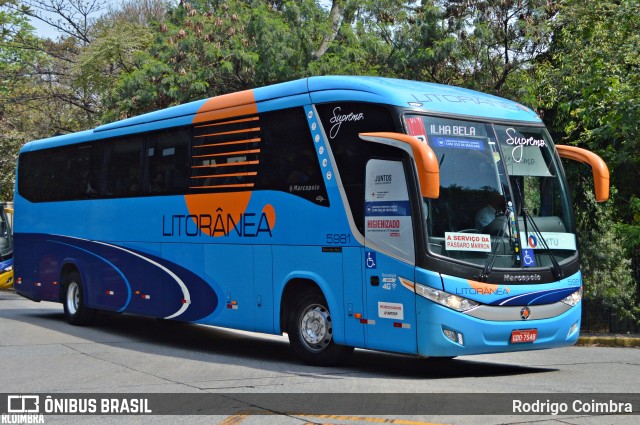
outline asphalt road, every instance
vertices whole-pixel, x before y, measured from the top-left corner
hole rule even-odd
[[[130,316],[103,315],[93,327],[74,327],[65,322],[61,304],[31,302],[11,292],[0,292],[0,393],[11,394],[136,394],[143,398],[155,393],[174,394],[173,402],[182,404],[185,396],[217,397],[239,408],[226,411],[201,409],[196,402],[192,412],[187,405],[180,412],[187,411],[193,415],[73,416],[44,415],[45,423],[146,423],[295,424],[368,424],[381,422],[407,425],[442,424],[497,424],[506,423],[549,424],[611,424],[639,422],[640,349],[617,347],[574,347],[552,350],[467,357],[441,362],[357,349],[348,365],[337,368],[320,368],[303,365],[291,354],[286,336],[271,336]],[[460,413],[432,414],[416,408],[416,404],[448,398],[447,406],[470,402],[469,392],[476,403],[502,402],[496,393],[508,396],[533,393],[542,400],[561,401],[565,392],[589,401],[594,393],[630,393],[635,415],[607,416],[579,413],[560,415],[497,415],[477,414],[460,406]],[[282,402],[296,403],[300,410],[279,410]],[[257,395],[267,399],[248,402],[241,397]],[[375,409],[393,404],[388,413],[381,414]],[[271,396],[277,396],[276,404],[269,404]],[[343,409],[350,403],[358,404],[352,409]]]

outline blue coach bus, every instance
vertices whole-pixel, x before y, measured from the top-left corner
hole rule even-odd
[[[608,199],[609,173],[601,159],[588,151],[554,144],[539,117],[532,110],[511,101],[468,90],[435,84],[371,77],[314,77],[207,99],[103,125],[92,130],[30,142],[20,152],[16,184],[14,233],[16,292],[29,299],[62,302],[67,320],[74,325],[88,324],[98,310],[126,313],[274,334],[287,333],[294,352],[307,363],[325,365],[341,361],[356,347],[422,356],[441,357],[559,347],[576,343],[580,327],[582,286],[572,209],[560,157],[588,163],[593,171],[597,200]]]

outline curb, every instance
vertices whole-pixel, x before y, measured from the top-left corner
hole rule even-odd
[[[583,336],[580,336],[576,345],[581,346],[591,346],[614,347],[640,347],[640,335],[587,335]]]

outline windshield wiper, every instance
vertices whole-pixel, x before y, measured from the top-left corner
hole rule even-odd
[[[482,271],[479,275],[475,276],[475,278],[482,282],[486,281],[491,273],[497,258],[498,248],[498,241],[503,242],[502,238],[505,232],[505,227],[511,229],[510,216],[511,212],[504,212],[500,216],[495,217],[497,219],[502,216],[506,216],[506,223],[502,226],[492,243],[491,250],[492,250],[491,257],[489,258]],[[507,211],[511,211],[508,208]]]
[[[522,210],[522,215],[524,219],[525,231],[525,238],[529,239],[528,238],[527,223],[528,220],[533,229],[533,233],[538,236],[542,245],[544,251],[546,251],[549,257],[552,264],[551,270],[553,275],[555,279],[563,279],[563,273],[561,268],[558,262],[534,220],[532,216],[528,212],[527,208],[523,207]]]

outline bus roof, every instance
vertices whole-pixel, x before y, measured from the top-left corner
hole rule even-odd
[[[256,113],[313,103],[341,102],[348,101],[379,103],[410,108],[422,112],[478,118],[493,121],[516,121],[540,124],[541,120],[532,110],[513,101],[467,89],[439,84],[379,77],[349,76],[320,76],[311,77],[197,101],[106,124],[91,130],[36,141],[38,148],[57,146],[174,126],[187,125],[195,122],[251,113]],[[35,147],[33,142],[25,145],[22,150],[26,151]]]
[[[542,122],[533,110],[510,100],[464,88],[433,83],[377,77],[312,77],[307,80],[313,103],[318,103],[339,100],[347,100],[349,95],[353,101],[357,96],[363,101],[383,103],[411,108],[421,111],[439,114],[447,114],[492,120],[505,120],[538,123]]]

